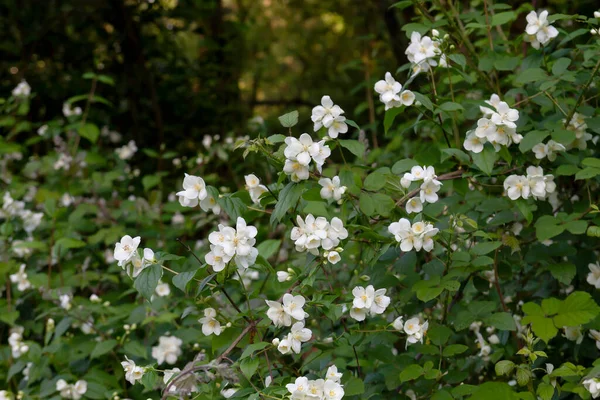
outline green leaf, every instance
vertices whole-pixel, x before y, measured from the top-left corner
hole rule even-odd
[[[172,281],[173,285],[180,289],[182,292],[187,293],[186,289],[187,285],[195,276],[197,272],[201,266],[195,263],[194,263],[191,269],[185,271],[179,272],[179,274],[173,277]]]
[[[407,367],[401,372],[399,377],[401,382],[404,383],[404,382],[416,379],[422,375],[423,375],[423,369],[420,365],[416,364],[412,364]]]
[[[505,376],[503,375],[509,376],[513,370],[515,366],[515,365],[512,361],[508,360],[503,360],[496,363],[495,368],[496,375],[501,376]]]
[[[555,171],[555,176],[570,176],[574,175],[581,170],[577,166],[573,165],[563,164],[558,167]]]
[[[278,117],[279,120],[282,126],[286,128],[290,128],[294,126],[298,123],[298,120],[299,114],[297,110],[293,110],[295,111],[290,112]]]
[[[240,368],[242,372],[247,379],[251,379],[252,377],[255,373],[259,365],[259,361],[258,358],[246,358],[242,360],[240,364]]]
[[[363,381],[360,379],[355,377],[351,377],[343,386],[344,386],[344,396],[356,396],[364,393],[365,389]]]
[[[599,168],[600,170],[600,158],[592,158],[591,157],[583,159],[582,164],[585,166],[593,167],[595,168]]]
[[[541,143],[546,137],[550,135],[550,131],[541,131],[535,130],[531,131],[525,135],[519,144],[519,150],[523,153],[530,151],[537,144]]]
[[[495,250],[501,246],[503,242],[497,241],[494,241],[490,242],[482,242],[478,243],[471,249],[471,253],[472,253],[479,256],[487,254]]]
[[[362,158],[363,157],[365,152],[365,148],[364,144],[356,140],[338,140],[341,146],[345,148],[357,157]]]
[[[463,71],[466,66],[466,60],[465,56],[459,53],[455,53],[457,54],[452,54],[448,55],[448,58],[457,64],[461,66]]]
[[[97,140],[100,134],[100,132],[98,128],[95,124],[89,123],[87,123],[79,127],[78,132],[81,136],[85,138],[92,143],[96,143]]]
[[[229,216],[232,221],[236,221],[238,217],[242,216],[247,209],[247,205],[238,197],[231,195],[223,195],[217,197],[217,202]]]
[[[384,187],[386,183],[386,174],[379,171],[375,171],[367,176],[364,182],[364,189],[371,191],[376,191]]]
[[[456,355],[461,354],[468,350],[468,346],[463,345],[459,344],[453,344],[444,348],[443,353],[442,353],[444,357],[451,357]]]
[[[158,175],[145,175],[142,179],[142,184],[144,188],[145,192],[156,186],[160,183],[161,177]]]
[[[381,193],[374,193],[372,196],[372,200],[375,206],[375,213],[383,217],[388,217],[396,206],[394,200],[389,196],[385,194]]]
[[[417,92],[413,92],[417,101],[419,102],[426,108],[430,111],[433,111],[434,106],[430,99],[422,94]]]
[[[575,276],[576,274],[576,268],[574,264],[569,263],[551,264],[548,268],[554,278],[565,285],[569,285]]]
[[[302,194],[304,188],[304,184],[294,183],[289,183],[279,192],[277,204],[276,204],[271,217],[271,225],[276,221],[280,222],[287,213],[290,208],[295,207],[299,200]]]
[[[446,149],[442,149],[441,152],[443,153],[441,157],[441,162],[443,162],[449,158],[454,157],[463,163],[466,164],[470,163],[470,158],[464,151],[457,149],[452,148],[448,148]]]
[[[80,248],[86,246],[85,242],[81,240],[72,238],[68,238],[64,237],[66,238],[61,238],[56,241],[55,246],[56,248],[71,249],[76,248]]]
[[[404,107],[396,107],[389,109],[385,112],[384,121],[384,130],[385,134],[387,134],[393,123],[397,115],[401,113],[404,109]]]
[[[599,175],[600,175],[600,168],[591,167],[587,167],[576,173],[575,178],[577,180],[581,180],[593,178]]]
[[[429,328],[427,332],[427,336],[435,346],[442,346],[446,344],[452,334],[453,333],[451,329],[443,325],[437,324],[432,323]]]
[[[418,164],[415,160],[411,159],[403,159],[399,161],[398,161],[393,165],[391,170],[393,174],[398,175],[400,175],[409,170],[413,167],[418,165]]]
[[[218,274],[216,273],[212,273],[203,279],[200,283],[196,291],[196,296],[198,296],[204,289],[208,283],[209,282]]]
[[[111,351],[116,346],[118,342],[114,339],[110,339],[105,341],[99,342],[96,344],[90,355],[90,359],[93,359],[101,356]]]
[[[457,103],[453,102],[446,102],[442,104],[437,108],[440,110],[448,112],[460,111],[464,111],[464,107],[461,105]],[[440,112],[435,112],[438,113]]]
[[[268,346],[272,344],[271,343],[265,342],[260,342],[252,344],[251,344],[247,346],[244,350],[244,351],[240,357],[240,361],[241,360],[248,357],[254,353],[254,352],[262,350]]]
[[[496,313],[484,319],[485,325],[490,325],[500,330],[511,331],[516,331],[516,324],[511,314],[507,312],[499,312],[501,313]]]
[[[560,234],[565,230],[565,226],[559,223],[560,221],[549,215],[546,215],[541,217],[536,221],[535,225],[536,231],[536,235],[539,241],[544,241]]]
[[[551,384],[543,382],[541,382],[538,386],[536,393],[543,400],[550,400],[553,398],[555,389],[554,388]]]
[[[515,19],[516,19],[517,15],[514,11],[506,11],[508,12],[504,12],[498,13],[493,15],[491,21],[491,26],[495,26],[502,25]]]
[[[552,74],[556,76],[559,76],[566,72],[571,63],[571,59],[562,57],[555,61],[552,67]]]
[[[495,151],[492,146],[485,146],[482,152],[472,155],[473,161],[478,168],[483,172],[489,176],[492,173],[495,162],[498,160],[498,155]]]
[[[159,380],[158,375],[155,371],[151,370],[149,370],[145,372],[141,380],[142,385],[148,390],[153,390]]]
[[[520,212],[526,220],[529,225],[532,222],[533,218],[533,213],[531,207],[527,202],[525,199],[518,199],[518,200],[514,202],[519,210]]]
[[[559,327],[568,326],[572,327],[585,324],[591,321],[598,316],[600,309],[589,293],[577,291],[570,294],[561,304],[558,311],[558,314],[553,318],[555,326]]]
[[[522,61],[522,57],[513,57],[506,55],[507,56],[502,56],[498,58],[494,61],[494,66],[496,70],[501,71],[513,71],[520,65]]]
[[[158,264],[153,264],[141,271],[141,272],[135,279],[134,286],[139,293],[149,300],[154,293],[157,285],[162,275],[162,267]]]
[[[360,194],[359,201],[359,207],[362,212],[368,217],[369,217],[375,214],[375,204],[373,200],[371,195],[368,194],[364,192]]]
[[[540,68],[530,68],[523,71],[518,74],[515,74],[516,78],[515,79],[515,83],[522,84],[533,82],[537,82],[545,80],[547,76],[546,72]]]
[[[486,382],[477,387],[473,394],[468,400],[514,400],[517,398],[511,387],[507,383],[493,382]]]
[[[260,255],[266,259],[271,257],[276,254],[281,244],[281,240],[270,239],[262,242],[256,247]]]

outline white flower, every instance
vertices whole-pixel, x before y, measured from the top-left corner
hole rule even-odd
[[[583,385],[588,392],[590,392],[591,395],[594,399],[600,396],[600,379],[596,378],[590,378],[592,379],[587,379],[583,381]]]
[[[386,72],[385,76],[385,80],[381,80],[375,83],[374,89],[380,96],[380,100],[384,103],[388,103],[393,100],[399,100],[399,94],[402,89],[402,85],[393,78],[390,72]]]
[[[12,94],[14,97],[18,97],[25,98],[29,97],[31,93],[31,89],[30,85],[25,81],[27,80],[23,80],[12,90]]]
[[[519,118],[519,112],[515,109],[511,109],[506,102],[501,102],[497,105],[496,110],[492,115],[490,120],[496,125],[504,125],[510,128],[517,128],[515,123]]]
[[[335,117],[328,128],[328,136],[334,139],[338,137],[340,133],[347,133],[348,131],[348,126],[346,122],[345,123],[346,119],[344,116],[340,115],[336,117]]]
[[[211,194],[207,194],[207,195],[204,199],[200,200],[199,204],[201,209],[206,212],[211,211],[216,215],[220,214],[221,210],[221,208],[217,201]]]
[[[159,345],[152,347],[152,357],[157,360],[158,365],[161,365],[164,361],[171,365],[176,363],[178,357],[182,354],[181,348],[182,340],[174,336],[161,336],[159,339]]]
[[[283,170],[283,172],[290,176],[290,178],[293,182],[297,182],[308,179],[310,175],[309,168],[306,166],[301,164],[296,160],[286,159]]]
[[[287,159],[294,160],[301,164],[301,165],[308,166],[312,157],[318,153],[318,146],[307,133],[303,133],[298,139],[292,137],[288,137],[284,140],[287,146],[284,150],[284,154]]]
[[[436,203],[439,199],[437,192],[441,189],[441,185],[438,181],[434,180],[425,180],[423,184],[421,185],[420,189],[420,198],[421,202]]]
[[[182,371],[178,368],[172,368],[174,369],[170,369],[164,370],[163,381],[163,382],[167,387],[171,379],[176,373],[177,375]],[[171,385],[170,389],[169,390],[170,393],[174,393],[178,391],[175,385]]]
[[[44,124],[45,125],[40,126],[37,131],[38,135],[43,136],[45,135],[48,130],[48,125]]]
[[[314,132],[318,131],[322,126],[329,128],[333,123],[334,119],[344,113],[344,112],[339,106],[335,105],[329,96],[326,95],[321,98],[321,105],[314,107],[312,110],[311,120],[313,121],[314,125]]]
[[[287,314],[283,308],[282,304],[276,301],[265,300],[269,308],[267,311],[267,316],[273,323],[276,327],[289,326],[291,325],[291,316]]]
[[[338,372],[337,365],[333,365],[328,368],[328,369],[326,373],[326,379],[339,383],[340,382],[343,375],[342,373]]]
[[[78,116],[82,114],[82,109],[79,107],[72,108],[70,103],[65,102],[62,109],[64,117],[68,117],[73,116],[73,115]]]
[[[298,396],[298,394],[306,394],[308,390],[308,379],[305,377],[297,377],[294,383],[287,384],[286,387],[289,392],[292,393],[292,398],[299,398],[293,396]]]
[[[335,176],[331,179],[327,178],[322,178],[317,182],[323,187],[320,191],[320,196],[324,199],[332,199],[336,201],[339,201],[345,192],[347,188],[341,185],[339,176]]]
[[[78,400],[81,399],[83,395],[87,392],[87,382],[83,380],[79,380],[74,384],[69,384],[63,379],[59,379],[56,383],[56,390],[60,392],[62,398]]]
[[[341,261],[341,257],[339,253],[336,251],[331,251],[327,253],[327,258],[328,262],[335,265],[336,264],[340,261]]]
[[[251,199],[255,204],[259,204],[259,199],[261,195],[267,191],[266,186],[260,184],[260,179],[253,174],[245,176],[246,187],[249,192]]]
[[[309,329],[304,327],[304,322],[295,322],[291,328],[291,332],[288,336],[288,340],[290,341],[291,348],[296,354],[300,354],[301,348],[301,344],[310,340],[312,336],[312,331]]]
[[[412,251],[413,247],[416,251],[420,251],[422,249],[428,252],[432,250],[434,246],[433,236],[434,236],[438,233],[439,229],[433,227],[432,223],[424,222],[417,222],[411,225],[409,219],[403,218],[396,222],[393,223],[388,227],[388,231],[393,234],[395,238],[400,244],[400,249],[404,252]]]
[[[287,354],[291,353],[291,346],[292,344],[290,339],[290,335],[288,334],[285,338],[280,341],[279,340],[276,342],[278,351],[282,354]]]
[[[218,227],[219,232],[212,232],[209,236],[209,240],[211,244],[211,252],[205,256],[205,261],[217,272],[222,270],[233,257],[239,269],[240,268],[246,269],[254,264],[258,255],[258,251],[254,246],[256,242],[255,238],[257,231],[256,227],[246,224],[246,222],[242,217],[238,217],[235,229],[231,227],[226,227],[220,224]]]
[[[464,148],[468,151],[475,153],[479,153],[483,151],[484,145],[488,140],[484,137],[478,137],[474,131],[469,131],[463,144]]]
[[[437,66],[437,61],[433,59],[435,56],[440,54],[439,48],[430,37],[426,36],[421,37],[421,34],[417,32],[412,32],[411,37],[411,42],[405,52],[410,62],[414,64],[414,74],[418,73],[422,70],[428,70],[432,66]]]
[[[115,148],[115,153],[116,151],[118,157],[122,160],[127,160],[133,157],[134,154],[136,153],[138,149],[135,142],[136,141],[130,140],[127,144],[123,146],[116,149]]]
[[[401,316],[395,319],[392,324],[394,328],[395,329],[401,332],[405,331],[404,330],[404,324],[403,317]]]
[[[168,283],[165,283],[159,282],[155,290],[155,293],[160,297],[165,297],[170,295],[170,287]]]
[[[530,194],[530,188],[529,183],[526,177],[518,175],[510,175],[504,182],[504,189],[506,190],[508,197],[512,200],[516,200],[520,197],[527,199]]]
[[[198,205],[200,201],[205,199],[208,195],[208,194],[204,180],[200,177],[186,174],[183,183],[183,190],[176,193],[182,206],[190,207],[194,207]]]
[[[10,281],[13,283],[17,283],[17,289],[22,292],[30,288],[31,284],[28,279],[27,273],[25,271],[26,266],[25,264],[21,264],[21,265],[18,272],[10,275]]]
[[[547,144],[540,143],[533,146],[532,151],[534,152],[537,159],[542,159],[547,157],[549,161],[553,161],[557,158],[556,152],[562,151],[566,150],[565,146],[550,139]]]
[[[587,276],[587,282],[591,285],[595,287],[596,289],[600,289],[600,262],[597,261],[594,265],[594,263],[587,264],[590,271]]]
[[[298,295],[294,296],[286,292],[283,297],[283,310],[291,317],[298,321],[303,321],[305,317],[305,313],[303,309],[306,301],[302,295]]]
[[[204,311],[204,317],[199,319],[199,321],[202,325],[202,331],[205,336],[208,336],[212,334],[219,336],[222,330],[219,321],[216,320],[216,311],[212,308],[206,308]]]
[[[428,322],[421,324],[420,319],[415,317],[410,319],[405,322],[403,328],[404,332],[408,335],[406,345],[414,344],[418,342],[422,342],[428,328]]]
[[[127,361],[122,361],[121,364],[124,370],[126,380],[130,382],[133,386],[137,381],[141,381],[145,371],[143,367],[136,366],[135,362],[125,357]]]
[[[12,358],[18,358],[29,351],[29,346],[23,342],[23,331],[24,331],[23,327],[17,326],[9,330],[9,334],[8,343],[11,347]]]
[[[375,291],[373,286],[369,284],[366,288],[357,286],[351,291],[354,296],[353,305],[354,308],[365,309],[370,309],[374,301]]]
[[[222,246],[210,245],[211,251],[205,255],[205,259],[206,263],[212,266],[214,271],[217,272],[224,270],[227,264],[231,259],[232,257],[224,253],[224,250]]]
[[[386,289],[379,289],[374,292],[374,296],[373,301],[370,308],[370,312],[373,314],[382,314],[389,305],[390,303],[390,297],[386,296],[385,297]]]
[[[66,310],[70,310],[72,305],[71,304],[72,296],[68,294],[59,295],[60,307]]]
[[[284,282],[290,280],[291,278],[289,273],[285,271],[278,271],[277,274],[277,278],[279,282]]]
[[[531,42],[534,48],[538,49],[540,45],[544,46],[552,39],[558,36],[558,30],[551,25],[550,25],[547,19],[548,15],[548,11],[544,10],[538,14],[534,11],[532,11],[526,16],[527,24],[525,31],[525,41]]]
[[[133,256],[136,252],[141,240],[142,239],[138,236],[134,238],[128,235],[122,237],[120,241],[115,244],[114,259],[118,261],[118,266],[124,266]]]
[[[324,386],[323,391],[324,395],[323,399],[328,400],[339,400],[343,398],[344,394],[344,390],[340,384],[332,380],[326,380]]]
[[[304,221],[300,216],[295,217],[298,225],[292,229],[290,237],[295,242],[296,250],[302,252],[307,250],[314,254],[318,254],[318,248],[321,247],[327,251],[339,245],[340,241],[347,238],[348,234],[347,230],[344,228],[343,223],[339,218],[335,217],[329,222],[323,217],[315,218],[312,214],[308,214]]]
[[[367,313],[368,310],[364,308],[351,307],[350,312],[350,316],[354,319],[358,321],[362,321],[365,320]]]
[[[225,398],[230,398],[239,390],[235,388],[227,388],[229,389],[225,389],[221,390],[220,394]]]
[[[494,109],[497,109],[501,101],[499,96],[496,94],[492,94],[489,100],[486,100],[485,103],[486,103],[494,107],[495,108],[493,109],[487,107],[481,106],[480,105],[480,110],[484,115],[485,116],[489,117],[490,116],[496,112]]]

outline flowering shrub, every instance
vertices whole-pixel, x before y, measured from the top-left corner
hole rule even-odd
[[[484,1],[481,8],[463,13],[455,2],[414,2],[419,17],[403,27],[411,42],[405,52],[410,63],[369,82],[380,101],[383,131],[379,131],[381,146],[368,139],[358,123],[326,94],[310,114],[293,111],[278,118],[282,126],[269,134],[228,140],[216,150],[208,136],[197,159],[182,159],[166,149],[141,149],[108,126],[99,130],[93,110],[105,104],[95,90],[113,85],[109,76],[90,74],[91,92],[65,101],[62,116],[38,123],[28,120],[29,103],[37,91],[23,80],[1,104],[3,135],[0,139],[2,198],[0,216],[1,324],[0,379],[5,382],[0,399],[174,399],[178,398],[311,399],[521,399],[596,398],[600,396],[600,287],[598,195],[600,179],[598,94],[600,47],[597,36],[600,14],[572,16]],[[224,182],[217,172],[220,159],[244,167],[236,182]],[[157,161],[157,169],[143,177],[135,162],[141,153]],[[511,35],[512,26],[524,26],[520,35]],[[400,1],[395,7],[411,7],[412,1]]]

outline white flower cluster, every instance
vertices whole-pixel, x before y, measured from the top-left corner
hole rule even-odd
[[[126,360],[121,362],[121,364],[124,370],[126,380],[130,382],[133,386],[137,381],[141,381],[145,372],[145,368],[136,365],[134,361],[131,360],[125,356]]]
[[[501,150],[502,146],[509,146],[513,143],[519,143],[523,139],[522,135],[516,133],[516,123],[519,118],[519,111],[515,109],[511,109],[507,102],[501,101],[497,94],[493,94],[490,99],[485,102],[496,109],[480,106],[480,111],[485,115],[477,121],[477,128],[467,132],[467,136],[463,145],[465,149],[474,153],[480,153],[483,149],[486,142],[492,143],[496,152]]]
[[[59,391],[62,398],[69,399],[78,400],[82,398],[87,391],[87,382],[84,380],[79,380],[73,384],[69,384],[63,379],[59,379],[56,383],[56,390]]]
[[[340,180],[339,176],[334,176],[332,179],[328,178],[323,178],[319,179],[318,183],[322,186],[320,193],[321,198],[328,200],[332,199],[335,201],[340,201],[343,195],[347,190],[346,186],[342,186]]]
[[[181,347],[182,343],[181,339],[174,336],[162,336],[159,338],[159,342],[158,346],[152,347],[152,357],[157,360],[158,366],[165,362],[171,365],[176,363],[177,359],[182,353]]]
[[[319,217],[315,218],[312,214],[308,214],[304,221],[301,216],[297,216],[296,221],[298,226],[293,228],[291,232],[291,238],[295,243],[296,250],[300,252],[308,251],[315,255],[318,255],[318,248],[321,247],[325,250],[329,250],[336,248],[340,242],[348,237],[348,231],[344,228],[343,223],[339,218],[335,217],[329,222],[323,217]],[[329,254],[333,253],[330,251]]]
[[[25,209],[25,202],[14,200],[11,196],[10,192],[6,191],[3,196],[3,205],[0,211],[0,218],[7,218],[16,217],[21,218],[23,224],[23,228],[30,236],[33,231],[35,231],[40,224],[43,217],[43,213],[37,213]]]
[[[141,240],[142,239],[138,236],[134,238],[128,235],[126,235],[121,238],[120,242],[116,242],[113,256],[116,261],[118,261],[118,265],[127,271],[128,275],[135,278],[147,267],[157,262],[154,253],[154,251],[148,248],[144,248],[142,257],[137,250]]]
[[[215,308],[206,308],[204,311],[204,316],[198,320],[202,325],[202,331],[205,336],[210,336],[208,335],[214,334],[218,336],[220,335],[222,331],[220,322],[216,318],[217,314]]]
[[[20,357],[29,351],[29,347],[23,340],[23,336],[24,328],[19,326],[14,326],[16,327],[10,329],[9,334],[8,343],[11,347],[12,357],[16,359]]]
[[[312,110],[311,120],[314,122],[314,131],[317,132],[322,126],[328,129],[328,136],[334,139],[337,138],[340,133],[346,133],[348,130],[346,119],[342,114],[344,114],[344,110],[337,105],[335,105],[329,96],[326,95],[321,98],[321,105],[315,106]]]
[[[565,146],[566,150],[576,148],[580,150],[585,150],[587,147],[587,141],[591,140],[594,137],[589,133],[587,131],[588,126],[585,122],[586,117],[578,113],[574,113],[572,118],[567,126],[567,129],[575,132],[576,139],[571,143]],[[566,122],[566,118],[561,121],[565,124]]]
[[[120,159],[122,160],[126,160],[130,159],[134,156],[138,149],[134,140],[130,140],[127,144],[114,150],[116,151],[115,152]]]
[[[429,71],[430,68],[436,66],[447,67],[446,57],[442,52],[440,48],[441,42],[438,31],[434,29],[432,33],[433,38],[428,36],[423,36],[418,32],[411,32],[411,42],[405,52],[409,61],[412,63],[412,77],[422,72]]]
[[[214,214],[220,214],[221,209],[216,200],[207,190],[205,182],[201,177],[189,175],[186,172],[183,183],[183,190],[176,193],[179,199],[180,204],[185,207],[195,207],[199,204],[203,211],[207,212],[211,209]]]
[[[301,349],[301,344],[310,340],[312,336],[312,331],[306,327],[303,321],[300,321],[293,324],[291,328],[291,332],[286,335],[282,340],[277,339],[277,338],[273,340],[273,345],[277,346],[277,347],[281,354],[289,354],[293,352],[300,355]]]
[[[393,327],[400,332],[404,332],[407,336],[406,347],[407,347],[418,342],[423,343],[424,338],[428,329],[428,320],[421,324],[421,320],[417,317],[414,317],[403,323],[403,317],[398,317],[393,323]]]
[[[600,379],[598,378],[591,378],[583,381],[583,385],[587,391],[591,394],[592,398],[597,399],[600,395]]]
[[[381,289],[375,290],[372,284],[366,287],[366,288],[358,286],[354,287],[352,293],[354,297],[351,309],[350,310],[350,316],[358,321],[364,321],[367,315],[373,316],[382,314],[390,304],[390,297],[385,295],[387,289]]]
[[[297,377],[294,383],[287,384],[286,387],[290,394],[290,399],[295,400],[303,400],[307,399],[316,400],[339,400],[343,398],[345,393],[343,387],[340,383],[341,381],[342,373],[338,373],[337,367],[334,365],[329,367],[326,374],[326,379],[309,380],[305,377]]]
[[[63,104],[62,111],[64,116],[68,118],[69,117],[74,116],[78,116],[82,114],[82,110],[81,107],[77,107],[79,106],[73,108],[71,104],[66,102],[64,103]]]
[[[490,327],[486,328],[487,333],[492,334],[488,337],[488,341],[486,341],[481,332],[482,323],[478,321],[472,323],[469,328],[469,329],[475,333],[477,346],[479,349],[479,356],[486,362],[490,360],[489,356],[492,352],[492,348],[489,344],[499,344],[499,339],[497,335],[493,334],[494,327]]]
[[[31,287],[31,283],[29,282],[27,273],[25,271],[26,266],[25,264],[21,264],[21,265],[18,272],[10,275],[10,281],[17,284],[17,289],[22,292],[30,288]]]
[[[558,30],[549,23],[547,19],[548,17],[548,11],[544,10],[538,14],[536,11],[532,11],[526,16],[527,24],[525,31],[524,40],[531,43],[531,44],[535,49],[539,49],[540,45],[545,46],[552,39],[558,36]]]
[[[303,133],[299,139],[292,137],[285,138],[286,147],[283,152],[286,158],[283,170],[290,177],[293,182],[297,182],[309,179],[309,168],[311,160],[315,163],[318,171],[321,172],[325,160],[330,156],[331,152],[330,148],[325,143],[325,139],[318,142],[313,142],[312,138],[307,133]]]
[[[72,304],[71,303],[72,299],[72,295],[68,294],[63,294],[59,296],[59,299],[60,307],[68,311],[69,310],[72,308]]]
[[[246,269],[254,264],[258,255],[258,251],[254,246],[256,242],[257,228],[247,224],[243,217],[238,217],[236,224],[236,228],[227,227],[219,223],[218,227],[219,231],[213,232],[209,235],[209,239],[211,251],[205,255],[205,261],[212,266],[215,272],[222,271],[233,258],[239,269]]]
[[[306,302],[305,298],[301,295],[294,296],[288,293],[285,293],[282,299],[282,303],[277,301],[265,300],[269,308],[267,311],[267,315],[276,327],[288,326],[292,326],[292,319],[299,322],[303,322],[308,316],[308,314],[304,312],[303,308]]]
[[[423,181],[420,187],[419,197],[408,200],[406,206],[407,213],[420,212],[422,211],[424,203],[434,203],[438,201],[439,197],[437,193],[441,189],[442,184],[438,179],[433,166],[413,166],[410,172],[405,173],[401,179],[401,185],[406,188],[409,188],[412,182],[418,182]]]
[[[254,204],[259,204],[260,196],[264,193],[268,191],[265,185],[261,185],[258,177],[254,174],[250,174],[245,176],[246,187]]]
[[[549,161],[554,161],[557,156],[557,152],[565,151],[567,149],[563,145],[553,140],[549,140],[546,144],[542,143],[539,143],[533,146],[532,150],[535,154],[536,159],[541,159],[548,158]]]
[[[393,78],[390,72],[386,72],[385,79],[376,82],[374,89],[379,95],[380,100],[385,106],[385,110],[396,107],[405,106],[410,106],[414,103],[415,97],[414,93],[409,90],[401,90],[403,89],[402,85]]]
[[[521,197],[526,200],[531,196],[537,200],[541,200],[546,199],[547,195],[552,193],[556,190],[556,185],[554,181],[554,176],[550,174],[546,175],[543,174],[543,169],[540,167],[529,166],[526,170],[527,174],[526,176],[520,175],[510,175],[504,182],[504,188],[508,196],[512,200],[516,200]]]
[[[417,251],[424,250],[429,252],[433,249],[434,245],[433,237],[438,233],[439,229],[435,228],[431,223],[422,221],[411,224],[409,220],[405,218],[401,218],[398,222],[391,223],[387,230],[394,235],[396,241],[400,243],[400,247],[403,252],[411,251],[413,248]]]
[[[29,97],[31,93],[31,89],[30,85],[25,81],[27,80],[23,80],[12,90],[12,94],[14,97],[25,98]]]

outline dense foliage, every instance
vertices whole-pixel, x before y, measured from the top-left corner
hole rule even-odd
[[[87,93],[71,92],[57,103],[26,75],[0,101],[0,177],[2,188],[0,216],[0,361],[1,399],[173,399],[177,398],[312,399],[537,399],[596,398],[600,396],[600,286],[599,133],[600,10],[590,15],[563,14],[525,4],[514,6],[483,0],[466,7],[458,2],[405,0],[393,4],[392,9],[416,16],[403,26],[402,66],[372,77],[369,59],[357,70],[368,98],[352,111],[346,108],[340,81],[307,108],[288,111],[273,121],[249,114],[236,92],[239,71],[210,82],[216,97],[188,96],[207,111],[207,131],[195,126],[183,147],[172,133],[183,127],[164,124],[160,113],[151,113],[159,145],[139,136],[145,120],[128,132],[106,123],[138,103],[132,91],[126,105],[119,104],[120,80],[135,73],[91,68],[76,79],[87,84]],[[178,1],[120,2],[123,29],[130,30],[137,13],[178,13]],[[231,66],[223,43],[216,40],[215,63]],[[183,9],[169,22],[194,32]],[[150,88],[149,109],[161,108],[156,89]],[[146,68],[138,89],[156,83]],[[137,60],[109,60],[128,68]],[[170,71],[163,79],[187,78]],[[298,47],[310,39],[297,34]]]

